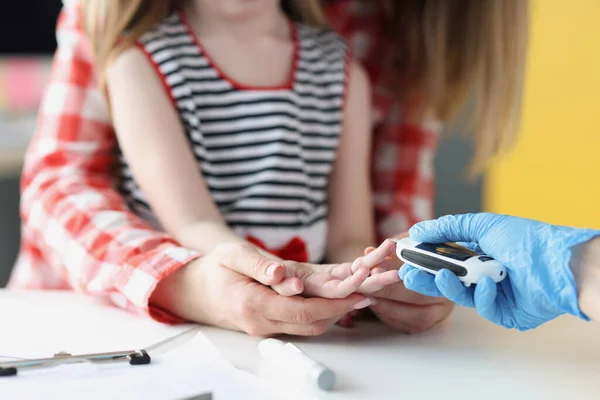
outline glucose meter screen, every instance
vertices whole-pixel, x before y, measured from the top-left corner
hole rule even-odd
[[[465,261],[474,256],[477,256],[478,254],[466,248],[453,243],[434,244],[432,243],[421,243],[415,247],[429,252],[439,255],[451,258],[460,261]]]

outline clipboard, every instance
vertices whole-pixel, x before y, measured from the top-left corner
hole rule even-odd
[[[199,328],[195,327],[178,334],[160,341],[140,350],[127,350],[108,352],[73,355],[67,352],[61,352],[47,358],[27,359],[19,359],[14,361],[0,362],[0,378],[13,376],[17,375],[19,370],[50,368],[65,364],[88,363],[120,363],[127,362],[132,366],[145,365],[150,364],[152,360],[151,356],[158,356],[171,350],[183,343],[191,339],[199,333]]]

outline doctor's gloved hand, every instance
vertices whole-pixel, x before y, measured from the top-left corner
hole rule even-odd
[[[432,243],[455,242],[492,257],[506,267],[508,272],[507,278],[497,284],[487,277],[474,286],[466,287],[450,270],[442,270],[436,276],[405,264],[400,271],[400,276],[406,287],[419,293],[431,296],[444,296],[462,306],[475,307],[481,316],[498,325],[523,331],[534,328],[565,313],[588,319],[579,309],[576,284],[570,265],[572,248],[599,235],[600,231],[556,226],[522,218],[486,213],[447,216],[434,220],[418,223],[410,229],[409,234],[413,240]]]

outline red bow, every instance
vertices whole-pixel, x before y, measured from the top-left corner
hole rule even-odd
[[[305,242],[301,239],[297,237],[292,238],[286,245],[278,249],[271,249],[264,245],[264,243],[258,239],[252,236],[247,236],[246,240],[256,246],[267,251],[272,254],[286,260],[301,262],[308,262],[308,253]]]

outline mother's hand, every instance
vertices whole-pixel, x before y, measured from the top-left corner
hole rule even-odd
[[[384,288],[373,295],[377,300],[377,304],[370,307],[373,312],[382,322],[391,327],[406,333],[417,333],[431,328],[448,317],[452,311],[454,306],[452,302],[442,297],[428,297],[407,289],[401,281]],[[390,270],[399,270],[403,264],[397,257],[393,256],[387,259],[381,269]],[[394,237],[398,239],[408,237],[407,233]],[[371,252],[373,248],[368,248],[365,253]]]
[[[354,294],[342,299],[305,298],[297,296],[286,297],[275,292],[268,285],[275,284],[282,280],[285,273],[282,265],[277,261],[259,253],[253,246],[238,243],[219,246],[209,254],[194,261],[172,274],[159,284],[153,297],[153,303],[187,320],[245,332],[251,335],[264,336],[279,334],[304,335],[320,335],[326,331],[349,311],[369,306],[371,302],[362,295]],[[290,280],[290,292],[294,291],[295,282]]]
[[[402,282],[398,282],[385,288],[376,294],[377,304],[370,307],[373,312],[382,322],[391,327],[406,333],[417,333],[431,328],[448,317],[453,309],[453,303],[444,298],[438,297],[429,297],[418,294],[406,288]]]

